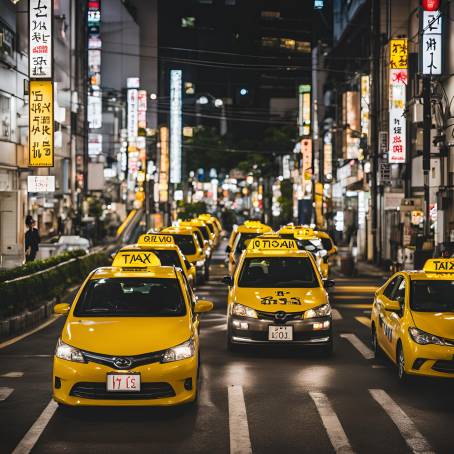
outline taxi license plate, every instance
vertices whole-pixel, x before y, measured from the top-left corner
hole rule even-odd
[[[292,341],[293,339],[293,327],[291,326],[281,326],[271,325],[273,326],[269,326],[268,335],[268,339],[271,341],[281,341],[283,342],[288,341]]]
[[[140,374],[115,374],[107,374],[107,391],[112,392],[116,392],[120,391],[125,392],[140,392],[141,384],[141,379]]]

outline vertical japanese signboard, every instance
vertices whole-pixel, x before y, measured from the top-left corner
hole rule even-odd
[[[408,48],[406,39],[394,39],[390,41],[390,61],[389,84],[389,136],[388,163],[406,163],[406,120],[404,115],[406,100],[406,88],[408,76]]]
[[[301,142],[302,166],[302,175],[304,180],[310,180],[312,173],[312,139],[302,139]]]
[[[147,101],[147,91],[145,90],[139,90],[138,93],[138,128],[146,129],[146,123]]]
[[[422,11],[422,38],[420,39],[421,47],[420,55],[422,55],[421,61],[421,72],[425,75],[442,75],[442,17],[440,11]]]
[[[176,184],[181,183],[181,164],[182,142],[182,70],[171,70],[170,97],[170,182]]]
[[[29,90],[29,167],[53,167],[54,163],[54,158],[53,145],[54,139],[53,84],[52,80],[42,81],[31,80]]]
[[[35,79],[51,79],[53,75],[53,50],[52,31],[53,9],[53,0],[29,0],[29,77]]]
[[[300,136],[309,136],[311,129],[311,84],[303,84],[299,86],[299,115],[298,119],[299,133]]]
[[[159,202],[164,203],[168,201],[168,193],[169,171],[169,133],[167,127],[160,127],[160,143],[159,166]]]
[[[135,88],[131,88],[127,90],[127,127],[128,143],[135,143],[137,138],[138,128],[138,90]]]
[[[361,78],[361,96],[360,105],[361,113],[360,115],[361,119],[360,124],[361,122],[361,133],[369,139],[369,131],[370,109],[370,79],[369,75],[362,75]]]

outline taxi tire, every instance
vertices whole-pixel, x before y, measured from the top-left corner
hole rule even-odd
[[[375,359],[379,359],[383,358],[383,352],[380,346],[379,347],[376,331],[375,325],[373,323],[371,333],[372,340],[372,344],[374,356]]]
[[[405,369],[405,357],[401,342],[398,342],[396,352],[396,361],[397,375],[398,379],[401,384],[406,384],[410,382],[411,378],[406,372]]]

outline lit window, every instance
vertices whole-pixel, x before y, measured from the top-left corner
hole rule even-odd
[[[302,41],[296,41],[296,44],[295,49],[297,52],[306,53],[311,53],[311,44],[310,42]]]
[[[295,44],[296,44],[295,40],[286,38],[281,38],[280,41],[280,47],[284,49],[290,50],[294,50],[295,48]]]
[[[11,100],[10,96],[0,93],[0,138],[2,139],[11,140]]]
[[[265,19],[276,19],[280,18],[280,12],[278,11],[261,11],[261,17]]]
[[[195,17],[183,17],[181,20],[181,27],[184,28],[194,28],[195,26]]]
[[[280,42],[279,38],[267,37],[262,37],[261,40],[262,47],[266,47],[275,48],[279,47],[280,43]]]

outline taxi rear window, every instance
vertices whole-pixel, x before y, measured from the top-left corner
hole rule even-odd
[[[149,278],[107,278],[90,280],[85,287],[73,314],[78,317],[122,317],[163,317],[182,316],[186,314],[186,308],[179,282],[175,279]]]
[[[200,230],[205,240],[209,240],[210,238],[208,227],[204,225],[198,227]]]
[[[454,280],[413,280],[411,284],[410,306],[413,311],[428,312],[454,312],[454,300],[453,296],[454,292]]]
[[[172,234],[173,237],[175,242],[179,247],[183,254],[187,255],[191,255],[196,253],[196,246],[192,234],[188,235],[180,234]]]
[[[315,288],[320,286],[316,276],[312,263],[308,257],[276,257],[266,258],[259,257],[255,258],[246,258],[241,271],[238,283],[239,287],[281,288]]]
[[[236,242],[235,253],[240,254],[246,247],[245,241],[255,238],[261,234],[257,233],[238,233],[238,235],[234,242]]]
[[[181,263],[180,258],[176,250],[162,250],[156,249],[152,251],[152,252],[157,255],[160,261],[162,266],[172,266],[181,267]]]

